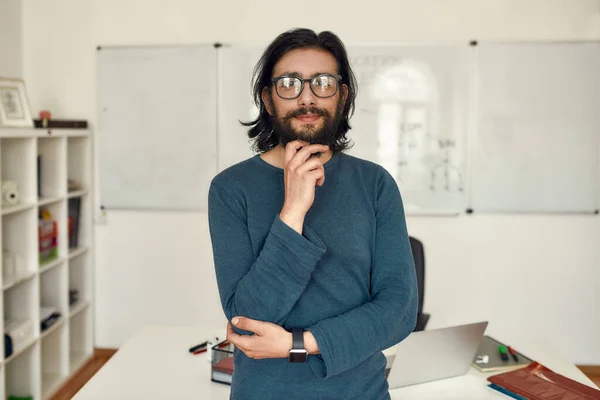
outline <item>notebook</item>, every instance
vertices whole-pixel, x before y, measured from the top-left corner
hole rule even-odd
[[[500,345],[508,348],[509,345],[498,341],[488,335],[484,335],[473,361],[472,366],[482,372],[504,371],[508,371],[524,367],[528,365],[533,361],[518,351],[518,349],[514,349],[518,359],[516,362],[510,353],[508,355],[508,360],[502,360],[499,350]],[[489,360],[487,364],[479,363],[476,361],[481,357],[486,356],[487,355]]]
[[[555,372],[536,362],[532,362],[529,366],[515,370],[488,377],[487,379],[490,383],[502,388],[511,393],[517,396],[521,396],[530,400],[561,399],[578,400],[600,400],[600,391],[568,378]]]

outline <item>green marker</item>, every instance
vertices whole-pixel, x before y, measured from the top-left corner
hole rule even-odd
[[[504,361],[508,361],[509,359],[507,351],[507,349],[505,346],[501,345],[498,349],[502,360]]]

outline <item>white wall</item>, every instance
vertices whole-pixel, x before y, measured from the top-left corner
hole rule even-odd
[[[22,77],[22,61],[23,55],[22,51],[23,47],[22,40],[22,23],[21,0],[0,0],[0,77]]]
[[[286,3],[279,0],[222,2],[147,0],[24,0],[24,68],[34,112],[45,107],[58,116],[96,120],[95,46],[203,42],[251,42],[266,43],[283,30],[302,25],[318,30],[332,29],[347,43],[466,40],[587,40],[600,38],[600,13],[598,0],[451,0],[374,0],[351,7],[346,0],[331,0],[326,4],[331,13],[311,13],[291,2],[286,5],[299,11],[296,17],[284,19]],[[596,216],[496,216],[474,215],[455,218],[408,218],[410,232],[425,242],[427,253],[427,280],[426,309],[432,314],[431,327],[489,318],[489,333],[507,341],[520,335],[542,336],[577,363],[600,364],[600,244],[600,218]],[[142,323],[182,324],[205,323],[222,327],[224,322],[217,298],[206,213],[110,212],[107,225],[96,227],[96,346],[118,348]]]

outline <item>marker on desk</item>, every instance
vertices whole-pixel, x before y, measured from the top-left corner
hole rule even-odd
[[[508,346],[508,350],[511,355],[512,355],[513,359],[517,362],[519,362],[519,359],[516,353],[512,347]]]
[[[206,341],[198,345],[191,347],[189,350],[190,353],[194,353],[197,351],[206,347],[208,343],[208,341]]]
[[[509,359],[507,352],[507,351],[506,347],[501,345],[498,349],[499,349],[499,353],[503,361],[508,361]]]

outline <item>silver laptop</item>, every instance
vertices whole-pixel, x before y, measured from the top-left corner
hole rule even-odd
[[[437,329],[421,331],[412,333],[398,345],[387,379],[390,389],[458,376],[466,374],[472,363],[484,334],[488,321]]]

